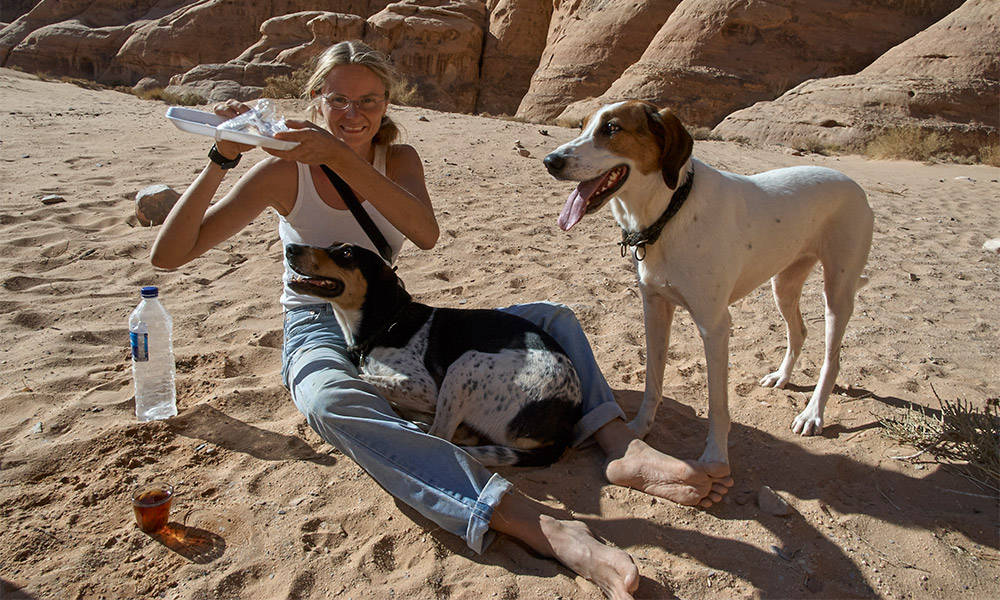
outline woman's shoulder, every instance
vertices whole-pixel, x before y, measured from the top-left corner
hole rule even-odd
[[[272,177],[285,178],[289,176],[295,176],[297,173],[297,163],[294,161],[287,160],[272,156],[267,156],[258,162],[253,168],[261,177]]]
[[[392,144],[387,148],[386,155],[386,161],[387,165],[394,170],[399,169],[405,169],[409,170],[421,164],[421,159],[415,148],[407,144]]]
[[[297,191],[298,169],[298,163],[272,156],[268,156],[254,165],[246,175],[254,187],[264,193],[275,208],[281,214],[288,214],[294,204]]]

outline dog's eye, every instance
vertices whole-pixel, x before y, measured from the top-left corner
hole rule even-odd
[[[621,127],[617,123],[611,122],[607,122],[604,126],[604,133],[609,136],[614,134],[620,131]]]
[[[345,248],[340,251],[340,253],[341,257],[345,259],[350,260],[352,257],[352,249],[350,248]]]

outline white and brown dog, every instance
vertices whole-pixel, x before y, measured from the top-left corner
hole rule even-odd
[[[582,182],[569,197],[558,223],[566,231],[610,200],[613,215],[623,232],[622,251],[632,247],[643,301],[647,358],[645,393],[639,413],[630,424],[640,436],[648,433],[662,398],[662,384],[672,319],[676,306],[687,308],[701,335],[706,353],[709,405],[709,433],[701,461],[728,463],[728,345],[731,325],[728,306],[771,278],[774,297],[787,326],[787,351],[778,370],[760,379],[761,386],[782,388],[788,383],[806,335],[798,303],[803,285],[817,261],[823,266],[826,309],[826,353],[819,379],[807,406],[792,422],[792,430],[806,436],[822,431],[824,408],[838,375],[842,337],[853,310],[856,291],[868,280],[862,276],[872,241],[873,215],[862,189],[842,173],[822,167],[800,166],[744,176],[718,170],[692,157],[693,139],[671,112],[637,100],[605,105],[586,119],[582,133],[544,158],[544,164],[556,179]]]

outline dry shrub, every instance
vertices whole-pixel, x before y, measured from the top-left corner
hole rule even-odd
[[[968,402],[958,399],[954,402],[944,401],[934,392],[941,408],[938,415],[929,414],[922,407],[911,405],[901,418],[878,419],[887,436],[901,443],[920,449],[920,454],[927,453],[957,469],[968,478],[985,487],[996,492],[1000,491],[1000,416],[998,412],[999,399],[988,399],[983,410],[978,409]]]
[[[978,152],[980,161],[984,164],[996,167],[1000,167],[1000,144],[995,144],[981,147]]]
[[[133,92],[137,97],[148,100],[159,100],[171,105],[188,106],[206,104],[208,100],[198,94],[191,92],[186,92],[181,94],[169,92],[162,88],[154,88],[148,90]]]
[[[839,145],[823,142],[816,138],[796,138],[788,144],[793,148],[801,152],[811,153],[826,156],[837,154],[843,151]]]
[[[694,140],[705,140],[720,141],[724,138],[718,134],[714,133],[712,128],[698,126],[688,128],[690,134]]]
[[[948,150],[948,143],[944,136],[937,132],[926,132],[916,127],[901,127],[887,129],[880,133],[868,143],[865,149],[865,154],[871,158],[880,159],[904,159],[918,161],[928,161],[935,157],[946,154]]]
[[[95,81],[75,77],[65,76],[61,76],[57,80],[65,83],[69,83],[85,89],[96,90],[108,89],[108,87]]]
[[[413,83],[404,81],[399,84],[393,95],[392,101],[396,104],[404,106],[418,106],[422,99],[422,97],[417,86]]]
[[[301,66],[288,75],[275,76],[266,78],[264,87],[262,92],[262,96],[268,98],[280,99],[291,98],[301,98],[312,72],[313,68],[312,63],[308,63]]]

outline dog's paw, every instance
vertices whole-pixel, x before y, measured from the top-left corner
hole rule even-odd
[[[719,463],[729,465],[728,453],[711,444],[709,444],[705,449],[700,457],[699,456],[698,462],[704,464],[712,464]]]
[[[774,388],[783,389],[791,378],[787,375],[783,375],[781,371],[775,371],[765,376],[759,380],[759,384],[763,387],[768,388]]]
[[[815,416],[802,412],[793,420],[792,427],[793,432],[805,436],[819,435],[822,431],[823,427],[823,421],[822,416]]]

